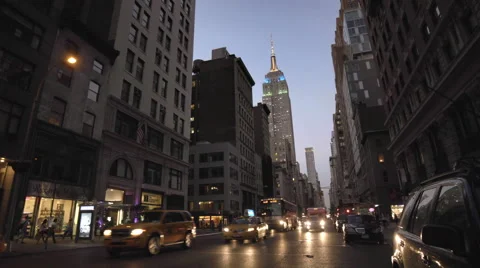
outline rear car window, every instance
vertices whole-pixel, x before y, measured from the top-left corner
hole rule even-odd
[[[415,206],[414,215],[411,221],[411,225],[410,232],[414,234],[419,236],[423,227],[427,222],[430,209],[436,191],[436,188],[430,189],[424,191],[421,195],[416,207]]]
[[[458,185],[448,185],[441,188],[435,210],[433,214],[433,224],[451,226],[456,227],[462,230],[467,228],[468,222],[467,214],[467,210],[465,206],[465,200],[463,194],[463,189]]]
[[[416,194],[411,196],[410,197],[406,203],[406,205],[403,211],[399,225],[402,229],[407,229],[409,220],[411,216],[413,209],[417,199],[417,195]]]
[[[342,215],[344,214],[338,216],[338,220],[347,220],[347,215]]]

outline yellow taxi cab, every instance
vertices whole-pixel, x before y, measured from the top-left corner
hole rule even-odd
[[[264,222],[262,218],[258,217],[239,217],[241,218],[234,219],[234,221],[223,229],[223,235],[225,242],[229,242],[232,240],[242,240],[240,241],[250,240],[256,242],[261,238],[267,239],[268,225]]]
[[[145,250],[148,254],[153,255],[159,254],[162,247],[176,245],[180,245],[187,249],[192,247],[193,240],[196,235],[196,228],[191,215],[188,211],[166,210],[153,210],[143,212],[138,223],[132,223],[120,225],[104,231],[104,242],[107,252],[110,256],[117,256],[121,251],[140,250]]]

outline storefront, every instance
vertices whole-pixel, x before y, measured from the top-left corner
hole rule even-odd
[[[103,217],[101,217],[101,221],[109,226],[113,226],[122,224],[126,222],[130,222],[131,220],[130,213],[130,209],[133,204],[125,204],[125,191],[118,189],[109,188],[106,190],[105,201],[106,203],[104,207]]]
[[[394,219],[394,215],[396,215],[398,219],[400,219],[403,212],[404,205],[391,205],[391,210],[392,214],[391,215],[392,219]]]
[[[141,206],[148,210],[153,209],[161,209],[163,204],[163,194],[159,193],[146,192],[144,191],[142,192],[141,201]]]
[[[57,219],[57,226],[54,233],[63,233],[70,219],[72,219],[74,223],[74,227],[76,229],[79,205],[88,199],[90,195],[89,189],[80,187],[39,181],[31,180],[28,187],[23,212],[23,217],[28,216],[31,220],[32,225],[29,229],[29,235],[34,236],[37,229],[45,219],[50,220]]]

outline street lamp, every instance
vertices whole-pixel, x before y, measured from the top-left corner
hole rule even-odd
[[[41,93],[47,78],[50,73],[57,65],[54,65],[49,67],[44,77],[43,77],[35,91],[35,97],[30,112],[26,129],[19,161],[12,161],[14,165],[22,166],[22,172],[15,170],[15,166],[13,166],[15,171],[12,186],[12,194],[10,200],[10,207],[9,207],[7,219],[10,219],[5,233],[5,237],[7,241],[9,251],[11,251],[11,239],[12,231],[16,229],[13,227],[17,212],[18,204],[24,204],[19,199],[20,191],[23,187],[27,187],[27,177],[25,173],[25,164],[31,161],[24,161],[27,157],[27,151],[30,139],[33,122],[38,112],[38,105],[40,101]],[[77,57],[70,55],[64,59],[67,64],[73,67],[77,62]]]

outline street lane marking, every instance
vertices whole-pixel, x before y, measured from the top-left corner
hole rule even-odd
[[[217,232],[213,233],[201,234],[197,234],[196,237],[209,236],[214,235],[221,234],[221,232]]]

